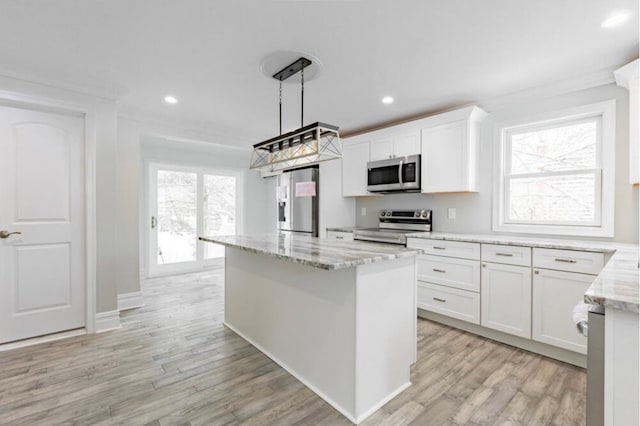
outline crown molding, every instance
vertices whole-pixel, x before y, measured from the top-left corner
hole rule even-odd
[[[558,96],[565,94],[588,89],[613,83],[615,82],[614,71],[620,66],[615,66],[602,69],[570,78],[560,80],[550,83],[541,85],[480,101],[477,104],[486,111],[492,111],[504,108],[515,104],[533,101]]]
[[[130,109],[124,109],[120,108],[118,112],[118,119],[122,119],[137,123],[141,128],[141,134],[171,141],[183,142],[210,147],[215,147],[246,152],[250,152],[252,148],[251,144],[234,136],[229,136],[212,129],[208,123],[172,119],[168,120],[154,115]],[[222,140],[229,141],[232,143],[226,143],[220,142]]]
[[[8,78],[28,83],[41,85],[56,89],[61,89],[111,101],[115,101],[125,93],[124,91],[107,90],[107,89],[102,90],[69,83],[32,74],[23,73],[19,73],[5,69],[0,69],[0,77]]]

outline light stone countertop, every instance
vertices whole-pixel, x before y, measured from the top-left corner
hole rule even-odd
[[[639,305],[640,271],[638,267],[639,253],[639,245],[594,241],[544,238],[528,237],[514,237],[502,235],[466,234],[433,232],[425,233],[408,234],[407,238],[416,238],[510,245],[557,249],[586,251],[606,253],[610,258],[603,269],[593,282],[585,294],[584,301],[589,304],[600,304],[606,307],[639,313]]]
[[[295,234],[280,233],[280,234],[218,236],[199,237],[201,241],[210,242],[246,251],[265,255],[297,263],[327,270],[333,270],[353,267],[366,264],[417,255],[421,250],[408,249],[403,246],[387,244],[381,244],[357,241],[353,242],[336,241]]]

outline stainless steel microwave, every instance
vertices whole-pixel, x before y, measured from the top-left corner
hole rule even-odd
[[[383,193],[394,192],[419,192],[421,188],[420,167],[420,155],[407,156],[369,162],[367,164],[367,190],[370,192],[379,192]]]

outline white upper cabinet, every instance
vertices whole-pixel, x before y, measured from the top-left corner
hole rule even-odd
[[[636,185],[640,183],[640,139],[639,122],[638,118],[640,113],[639,102],[639,92],[640,88],[639,77],[640,60],[635,60],[614,72],[617,85],[624,87],[629,90],[629,183]]]
[[[420,154],[420,134],[418,130],[412,131],[400,131],[395,127],[388,129],[392,132],[385,135],[371,140],[370,153],[370,157],[371,161],[382,160],[397,157]]]
[[[367,162],[370,161],[370,144],[368,140],[359,138],[353,138],[343,141],[342,176],[342,196],[361,196],[372,195],[367,192]]]
[[[394,155],[398,157],[405,156],[420,154],[421,152],[420,136],[420,132],[416,130],[415,132],[400,134],[394,137]]]
[[[374,161],[388,159],[393,157],[394,150],[393,145],[393,141],[392,137],[384,137],[386,138],[374,139],[371,141],[370,150],[370,161]]]
[[[478,107],[471,106],[432,117],[424,122],[426,126],[422,128],[421,135],[422,168],[421,183],[423,193],[461,192],[477,192],[477,173],[479,134],[479,123],[488,115]]]

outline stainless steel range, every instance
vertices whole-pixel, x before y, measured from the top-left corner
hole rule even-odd
[[[372,228],[358,229],[354,230],[354,240],[366,241],[406,245],[406,235],[418,232],[430,232],[432,223],[432,214],[431,210],[381,210],[379,218],[379,224],[377,228]]]

